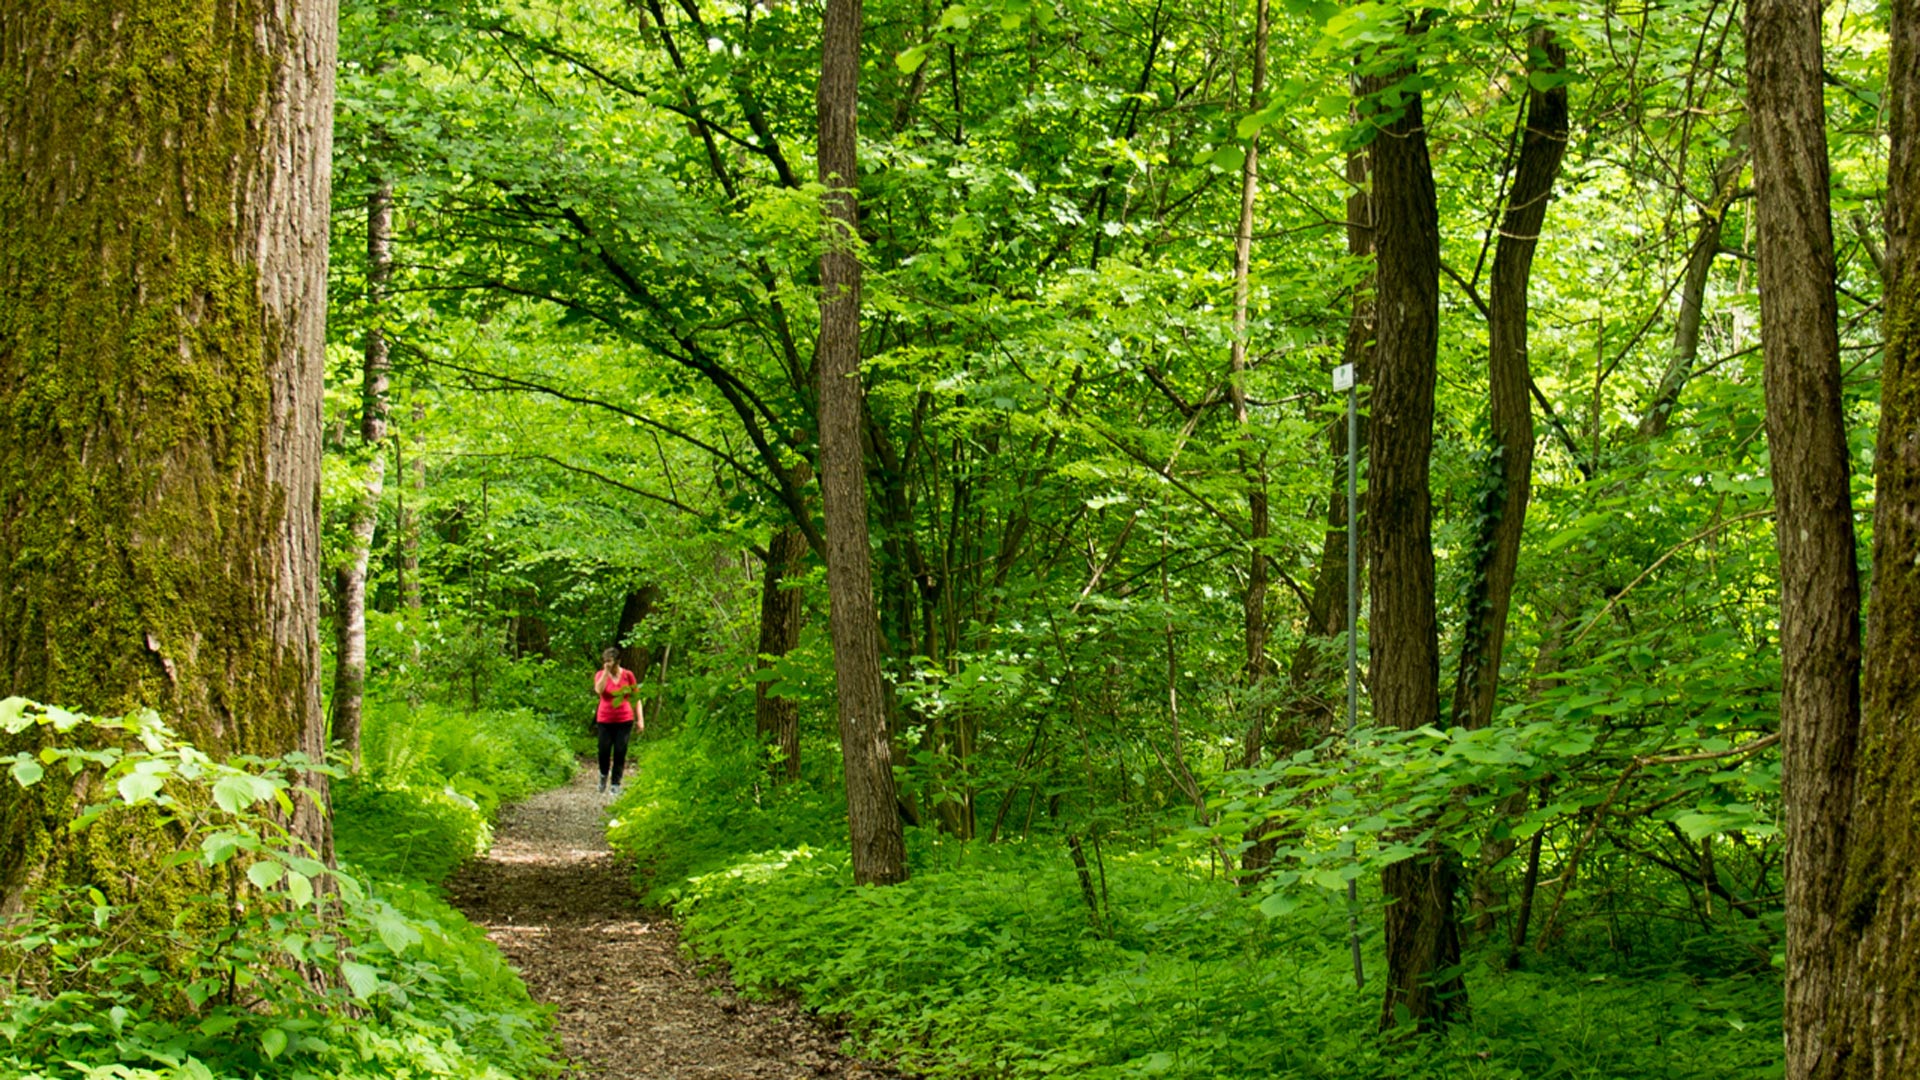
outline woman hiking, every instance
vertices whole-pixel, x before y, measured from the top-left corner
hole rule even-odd
[[[640,687],[633,672],[620,665],[618,648],[608,647],[603,651],[601,668],[594,673],[594,686],[599,698],[596,715],[598,741],[599,791],[607,794],[611,782],[611,794],[621,794],[629,741],[635,729],[645,729],[639,702]]]

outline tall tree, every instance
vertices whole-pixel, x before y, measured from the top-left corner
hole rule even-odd
[[[1328,459],[1340,463],[1333,471],[1328,495],[1327,522],[1307,612],[1306,629],[1289,664],[1292,702],[1284,728],[1275,734],[1279,754],[1290,754],[1313,744],[1321,733],[1335,729],[1341,701],[1325,691],[1340,663],[1334,644],[1348,629],[1348,509],[1346,495],[1347,426],[1344,416],[1329,423],[1325,429]],[[1348,151],[1345,172],[1350,191],[1346,203],[1346,235],[1348,256],[1367,260],[1373,252],[1367,149],[1360,147]],[[1374,283],[1371,274],[1354,288],[1341,360],[1352,368],[1357,384],[1369,381],[1374,337]],[[1355,446],[1364,445],[1367,438],[1366,416],[1356,415]],[[1356,563],[1364,563],[1364,544],[1355,544]]]
[[[1262,763],[1269,712],[1266,701],[1271,664],[1266,651],[1269,631],[1266,603],[1270,579],[1268,555],[1264,549],[1271,532],[1264,454],[1245,444],[1252,438],[1247,388],[1251,248],[1258,193],[1259,138],[1257,131],[1245,147],[1235,246],[1233,332],[1230,354],[1229,392],[1235,420],[1243,443],[1238,454],[1248,507],[1249,564],[1243,606],[1244,676],[1247,710],[1242,765],[1253,769]],[[1249,95],[1249,113],[1256,113],[1262,107],[1265,90],[1269,28],[1268,0],[1258,0],[1254,33],[1253,65]],[[1242,857],[1243,869],[1255,872],[1270,863],[1272,843],[1261,839],[1258,825],[1247,836],[1249,846]]]
[[[808,550],[807,538],[796,526],[788,525],[775,529],[768,544],[762,582],[757,666],[763,672],[798,644],[802,618],[802,594],[793,584]],[[778,759],[769,763],[770,774],[776,779],[797,780],[800,776],[799,719],[798,702],[773,692],[765,678],[755,685],[755,727],[767,744],[778,753]]]
[[[1371,123],[1372,204],[1376,258],[1376,329],[1369,434],[1369,503],[1371,682],[1376,720],[1383,725],[1412,730],[1435,722],[1439,717],[1438,650],[1431,523],[1430,462],[1437,368],[1439,247],[1437,206],[1420,92],[1407,90],[1417,75],[1411,60],[1361,79],[1362,110]],[[1384,870],[1387,981],[1380,1024],[1383,1029],[1406,1023],[1438,1028],[1466,1007],[1465,987],[1457,972],[1461,944],[1452,911],[1457,875],[1448,852],[1432,847]]]
[[[341,564],[335,568],[336,645],[333,689],[330,699],[332,738],[348,754],[353,768],[360,767],[364,688],[367,670],[366,617],[368,570],[385,478],[391,366],[385,320],[393,264],[392,243],[393,190],[389,182],[379,179],[367,199],[367,325],[364,337],[360,427],[361,449],[365,456],[348,531],[348,549]]]
[[[0,690],[107,715],[152,705],[185,736],[211,752],[322,753],[317,627],[320,412],[335,33],[334,5],[326,0],[279,0],[234,8],[203,0],[158,6],[122,0],[27,0],[0,13],[0,336]],[[129,902],[127,876],[105,871],[155,856],[164,838],[54,839],[68,811],[64,793],[46,782],[26,791],[0,787],[0,850],[9,851],[0,880],[8,904],[39,874],[90,879],[116,904]],[[294,827],[323,846],[327,824],[316,806],[301,805]]]
[[[1786,909],[1788,917],[1785,1031],[1789,1077],[1812,1076],[1836,1053],[1832,1011],[1848,990],[1834,983],[1834,953],[1841,945],[1840,889],[1859,720],[1859,593],[1841,382],[1822,74],[1821,6],[1817,0],[1753,0],[1746,7],[1748,102],[1753,147],[1758,269],[1768,445],[1771,458],[1780,566],[1782,787],[1786,826]]]
[[[1840,973],[1828,984],[1823,1045],[1828,1053],[1796,1076],[1853,1080],[1891,1080],[1920,1073],[1920,950],[1915,950],[1911,929],[1920,918],[1920,786],[1920,565],[1913,556],[1920,548],[1920,264],[1920,69],[1920,3],[1895,0],[1891,20],[1890,101],[1891,147],[1886,208],[1887,345],[1881,371],[1881,414],[1874,461],[1875,483],[1872,580],[1869,598],[1855,801],[1846,838],[1848,850],[1838,912],[1853,935],[1835,955]]]
[[[1490,419],[1493,450],[1486,479],[1491,505],[1482,515],[1472,549],[1475,565],[1466,611],[1452,707],[1453,723],[1468,728],[1485,727],[1492,717],[1531,482],[1535,437],[1529,397],[1532,380],[1527,348],[1529,282],[1532,263],[1568,137],[1568,102],[1565,81],[1565,50],[1550,29],[1537,28],[1530,33],[1525,130],[1498,232],[1488,302]]]
[[[845,771],[852,859],[857,883],[888,884],[906,880],[904,837],[898,812],[881,669],[879,627],[873,599],[862,431],[864,394],[859,374],[861,281],[857,204],[857,110],[862,10],[860,0],[828,0],[824,16],[818,104],[818,176],[829,192],[825,197],[827,244],[821,258],[821,312],[817,390],[822,492],[826,522],[826,556],[839,723]]]

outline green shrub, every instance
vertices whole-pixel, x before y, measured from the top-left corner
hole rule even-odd
[[[491,838],[491,827],[477,803],[453,790],[406,786],[386,787],[371,779],[350,776],[333,784],[335,844],[339,860],[382,878],[409,878],[425,882],[441,882],[464,861],[485,850]]]
[[[218,763],[176,737],[150,712],[112,721],[82,717],[15,699],[0,702],[0,727],[14,735],[40,727],[42,749],[3,760],[12,782],[29,787],[55,775],[96,771],[101,801],[84,807],[69,828],[120,828],[137,823],[174,839],[174,852],[144,868],[128,895],[173,897],[174,919],[156,924],[148,910],[111,901],[95,888],[56,886],[34,893],[27,911],[0,930],[0,1077],[395,1078],[427,1075],[492,1080],[551,1071],[554,1048],[547,1021],[481,933],[417,886],[384,884],[372,890],[352,875],[331,871],[280,822],[314,764],[298,757]]]
[[[751,992],[793,991],[811,1008],[846,1020],[858,1047],[937,1077],[1257,1077],[1356,1080],[1627,1080],[1631,1078],[1746,1078],[1779,1075],[1779,983],[1768,975],[1702,980],[1677,961],[1670,969],[1513,971],[1475,959],[1468,975],[1473,1016],[1441,1038],[1379,1036],[1377,985],[1356,991],[1348,961],[1345,905],[1310,898],[1272,919],[1181,843],[1149,848],[1115,834],[1089,860],[1095,912],[1061,838],[1044,836],[992,845],[941,840],[910,830],[911,880],[887,889],[852,886],[838,801],[821,792],[755,785],[751,751],[728,751],[707,734],[681,734],[648,746],[640,779],[617,805],[612,841],[645,859],[654,894],[674,900],[692,945],[729,963],[734,980]],[[1372,978],[1381,972],[1376,894],[1363,943]]]
[[[608,833],[612,846],[641,857],[639,885],[653,903],[674,899],[688,878],[728,866],[745,854],[803,844],[828,844],[845,829],[844,802],[808,784],[773,784],[764,780],[766,765],[745,740],[726,740],[695,726],[633,745],[625,793],[614,806]]]
[[[511,801],[563,782],[573,774],[574,757],[565,735],[551,722],[537,718],[529,709],[466,711],[445,705],[369,699],[362,737],[363,769],[387,787],[450,788],[478,804],[482,814],[489,819],[502,801]]]

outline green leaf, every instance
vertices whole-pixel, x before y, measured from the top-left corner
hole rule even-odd
[[[129,804],[138,804],[152,799],[161,789],[163,782],[161,777],[150,772],[136,772],[123,777],[117,785],[117,790],[123,801]]]
[[[26,716],[26,708],[30,703],[25,697],[11,696],[0,700],[0,729],[10,734],[18,734],[32,725],[32,719]]]
[[[10,771],[13,779],[23,787],[30,787],[39,781],[44,775],[44,769],[40,764],[29,757],[21,757],[16,760]]]
[[[929,47],[925,45],[919,45],[907,49],[898,54],[895,59],[896,64],[901,72],[910,74],[917,70],[925,62]]]
[[[248,868],[246,876],[258,889],[266,890],[281,880],[286,871],[279,862],[264,860],[255,863]]]
[[[276,1059],[288,1046],[288,1036],[284,1029],[275,1027],[268,1029],[262,1033],[260,1041],[262,1050],[269,1059]]]
[[[289,897],[298,906],[304,907],[312,900],[314,893],[311,880],[308,876],[295,871],[287,871],[285,878],[286,887]]]
[[[372,966],[352,961],[343,961],[340,967],[343,980],[355,998],[363,1001],[369,999],[379,988],[379,978],[377,970]]]
[[[214,786],[214,797],[217,804],[229,814],[238,815],[262,799],[270,797],[275,789],[272,783],[262,778],[246,774],[231,774],[221,778]]]

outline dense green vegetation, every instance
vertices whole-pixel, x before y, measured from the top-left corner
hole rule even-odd
[[[256,1076],[381,1078],[430,1075],[492,1080],[540,1075],[554,1066],[549,1018],[482,932],[441,899],[435,885],[483,845],[497,800],[522,795],[571,775],[573,755],[553,728],[523,710],[476,713],[396,704],[374,711],[368,739],[382,750],[360,775],[334,777],[338,866],[329,867],[288,833],[275,814],[299,779],[298,762],[252,759],[222,765],[180,741],[153,714],[99,721],[15,700],[0,704],[9,734],[37,726],[61,733],[39,756],[13,759],[10,782],[70,784],[96,793],[71,827],[99,835],[132,819],[156,834],[153,869],[132,893],[175,898],[183,911],[166,933],[152,934],[140,907],[110,905],[98,889],[48,890],[0,938],[0,966],[8,985],[0,1031],[0,1076],[235,1079]],[[104,733],[135,740],[129,751],[83,749]]]
[[[94,721],[8,699],[9,736],[99,729],[98,742],[5,743],[18,788],[59,782],[80,814],[120,821],[157,855],[154,911],[52,876],[5,931],[1,1072],[130,1076],[530,1075],[552,1065],[547,1018],[435,886],[485,845],[498,807],[567,778],[592,705],[586,679],[607,646],[640,677],[648,729],[608,830],[645,896],[680,915],[692,946],[753,992],[797,995],[870,1052],[934,1076],[1657,1078],[1819,1076],[1791,1048],[1865,1025],[1782,1011],[1783,979],[1902,984],[1901,913],[1920,906],[1911,859],[1913,620],[1918,479],[1897,491],[1915,409],[1906,181],[1920,124],[1899,58],[1916,13],[1882,0],[1416,4],[1166,0],[840,0],[342,0],[321,482],[335,867],[270,811],[306,761],[202,755],[149,717]],[[1806,101],[1757,107],[1748,37],[1790,16]],[[1784,215],[1798,208],[1834,231],[1799,275],[1759,289],[1760,252],[1810,248]],[[858,83],[856,175],[822,178],[826,132]],[[1789,142],[1828,189],[1778,197]],[[1788,341],[1781,296],[1817,293],[1814,333]],[[826,14],[861,27],[857,50],[822,51]],[[1895,941],[1883,952],[1808,938],[1808,925]],[[174,682],[174,666],[148,631],[141,679]],[[1856,574],[1873,590],[1864,681]],[[1357,432],[1358,518],[1347,511],[1348,430]],[[1830,454],[1818,469],[1780,448],[1803,434]],[[1359,383],[1353,420],[1329,376],[1344,366]],[[172,905],[166,934],[115,933]]]
[[[733,980],[750,991],[797,994],[810,1007],[846,1019],[858,1046],[932,1076],[1457,1077],[1516,1078],[1762,1077],[1779,1074],[1778,982],[1751,953],[1767,936],[1625,918],[1613,942],[1598,927],[1511,969],[1497,949],[1470,958],[1475,1014],[1442,1040],[1380,1040],[1370,1031],[1376,996],[1353,987],[1344,903],[1312,902],[1267,919],[1209,861],[1206,836],[1171,828],[1151,844],[1111,841],[1097,871],[1098,908],[1089,910],[1071,862],[1055,839],[1039,837],[986,846],[915,832],[909,883],[883,891],[853,887],[841,820],[811,789],[790,786],[754,796],[733,785],[746,731],[716,723],[647,744],[638,779],[615,807],[613,842],[642,858],[640,885],[679,914],[697,950],[727,963]],[[1361,938],[1367,965],[1379,971],[1378,929],[1368,925]]]

